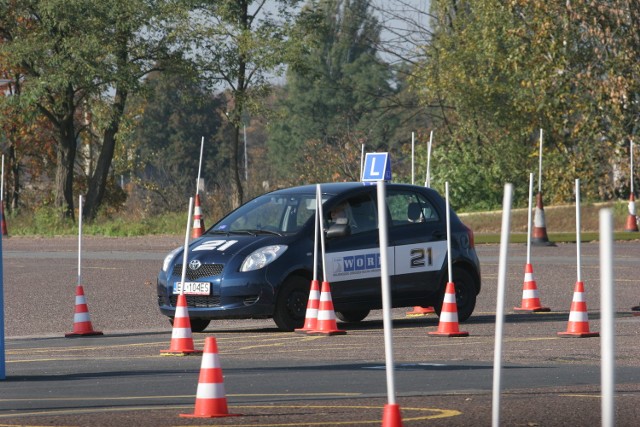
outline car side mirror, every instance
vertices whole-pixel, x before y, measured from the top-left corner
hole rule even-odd
[[[348,236],[352,233],[349,224],[341,224],[337,223],[331,225],[326,232],[326,238],[330,239],[335,238]]]

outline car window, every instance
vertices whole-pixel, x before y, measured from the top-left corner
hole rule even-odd
[[[367,194],[361,194],[343,201],[330,210],[328,214],[327,221],[329,226],[335,223],[345,223],[349,225],[352,235],[377,229],[376,210],[375,204],[371,197]]]
[[[392,225],[396,226],[415,223],[438,221],[439,217],[432,203],[425,197],[421,194],[409,191],[402,191],[390,190],[387,195],[387,205],[389,209],[390,221]]]
[[[300,195],[266,195],[249,202],[220,221],[213,229],[227,232],[242,231],[271,231],[281,233],[295,233],[315,214],[315,194]]]

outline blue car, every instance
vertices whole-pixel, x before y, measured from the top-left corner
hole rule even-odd
[[[185,280],[182,284],[183,247],[177,248],[167,255],[157,279],[158,302],[161,313],[173,320],[178,294],[185,293],[193,332],[201,332],[215,319],[272,318],[281,331],[290,331],[303,326],[313,273],[316,194],[316,185],[305,185],[267,193],[248,202],[217,222],[200,237],[190,242]],[[322,277],[322,258],[318,256],[318,279],[329,281],[336,318],[345,322],[358,322],[366,318],[371,310],[382,308],[376,186],[355,183],[329,183],[321,185],[326,253],[326,278]],[[393,307],[433,306],[439,316],[448,277],[445,201],[434,189],[418,186],[387,183],[386,194],[389,244],[388,255]],[[480,264],[474,248],[473,232],[451,211],[451,239],[453,278],[455,285],[459,321],[465,321],[472,314],[481,286]]]

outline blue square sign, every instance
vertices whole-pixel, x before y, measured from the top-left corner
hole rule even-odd
[[[366,182],[369,181],[376,181],[380,180],[391,181],[391,167],[389,153],[366,153],[364,167],[362,177],[362,181]]]

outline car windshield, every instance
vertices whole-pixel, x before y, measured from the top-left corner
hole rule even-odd
[[[217,233],[270,234],[292,234],[298,232],[315,213],[316,198],[314,194],[268,194],[259,197],[247,203],[231,213],[216,224],[210,232]],[[325,200],[323,196],[323,204]]]

